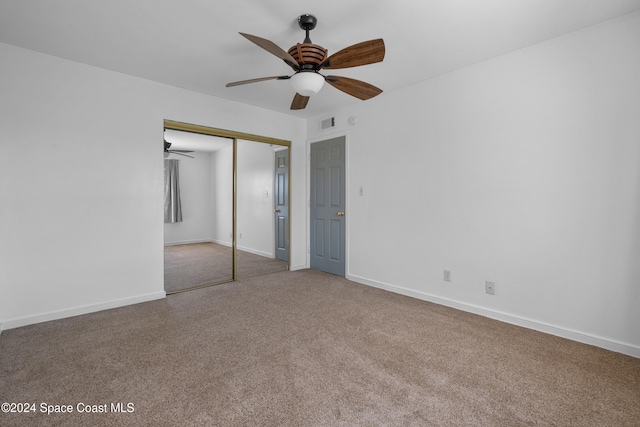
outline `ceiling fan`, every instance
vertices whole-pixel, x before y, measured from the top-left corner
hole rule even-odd
[[[175,154],[191,158],[193,159],[194,157],[183,153],[190,153],[194,151],[186,150],[170,150],[172,143],[168,142],[169,141],[164,140],[164,153],[165,153],[164,157],[166,158],[171,154]]]
[[[313,15],[305,14],[298,17],[298,25],[307,33],[303,43],[299,43],[292,47],[286,52],[271,41],[255,36],[244,33],[240,34],[257,45],[283,60],[296,73],[289,75],[265,77],[228,83],[225,87],[230,87],[269,80],[289,80],[296,91],[291,107],[292,111],[306,108],[310,95],[315,95],[322,87],[325,81],[334,87],[346,93],[362,100],[367,100],[381,94],[382,90],[368,83],[350,78],[338,76],[320,74],[321,69],[337,69],[355,67],[380,62],[384,59],[385,51],[385,46],[382,39],[376,39],[355,44],[341,50],[329,56],[327,49],[312,43],[309,36],[309,32],[316,27],[317,20]]]

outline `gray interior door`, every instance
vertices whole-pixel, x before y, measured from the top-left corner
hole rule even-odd
[[[280,260],[287,261],[289,257],[288,250],[289,245],[288,226],[288,150],[275,151],[275,176],[274,199],[275,237],[275,257]]]
[[[346,256],[345,251],[345,137],[336,138],[311,144],[311,169],[310,244],[310,262],[311,268],[342,276],[345,275]]]

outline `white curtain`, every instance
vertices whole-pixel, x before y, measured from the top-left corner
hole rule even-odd
[[[174,223],[182,221],[182,213],[180,197],[179,178],[179,160],[175,159],[165,159],[164,168],[164,223]]]

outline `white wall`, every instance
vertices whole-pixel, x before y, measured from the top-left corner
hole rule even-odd
[[[212,163],[212,192],[211,199],[213,215],[212,216],[212,241],[221,244],[232,246],[233,218],[233,143],[230,143],[229,147],[211,153]]]
[[[212,238],[213,227],[215,218],[212,203],[212,154],[208,152],[194,152],[189,154],[193,159],[178,155],[174,155],[170,157],[179,160],[179,181],[183,221],[174,223],[164,223],[164,245],[170,245],[203,242],[210,242]]]
[[[292,179],[304,181],[306,122],[301,119],[171,87],[6,45],[0,43],[0,151],[0,296],[0,329],[7,328],[140,301],[163,297],[163,153],[158,142],[162,140],[163,120],[168,119],[278,138],[292,141]],[[292,269],[305,266],[306,254],[304,187],[297,187],[292,197]]]
[[[309,122],[309,138],[315,141],[336,132],[348,132],[348,278],[620,351],[640,357],[640,107],[640,16],[636,13],[424,82],[335,112],[337,127],[323,135],[315,124],[326,116],[317,117]],[[496,282],[496,296],[485,294],[485,280]],[[452,271],[452,283],[443,282],[443,269]],[[356,126],[347,125],[349,116],[357,117]],[[364,186],[364,196],[359,196],[359,186]]]

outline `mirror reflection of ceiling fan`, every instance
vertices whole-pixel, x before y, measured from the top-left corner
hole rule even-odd
[[[194,157],[183,153],[191,153],[194,151],[190,150],[171,150],[170,148],[172,144],[173,143],[167,142],[169,141],[164,140],[164,148],[165,158],[167,158],[170,154],[174,154],[183,156],[191,158],[195,158]]]
[[[385,55],[385,46],[382,38],[358,43],[343,49],[328,57],[327,49],[312,43],[309,37],[309,31],[315,28],[317,20],[313,15],[305,14],[298,17],[298,25],[307,33],[304,42],[296,44],[286,52],[271,41],[255,36],[243,33],[239,34],[282,60],[296,72],[290,76],[286,75],[259,78],[228,83],[225,87],[229,87],[269,80],[289,80],[296,91],[291,107],[292,111],[306,108],[310,95],[315,95],[322,87],[325,81],[334,87],[346,93],[362,100],[366,100],[381,94],[382,90],[368,83],[358,80],[345,77],[319,74],[321,69],[338,69],[354,67],[381,62]]]

